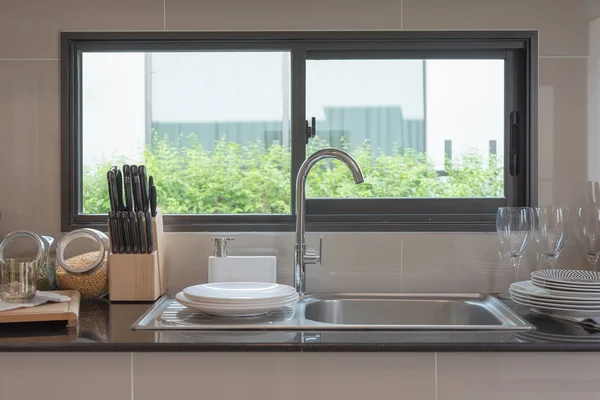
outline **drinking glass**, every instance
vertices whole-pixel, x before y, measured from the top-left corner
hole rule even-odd
[[[523,254],[530,243],[533,235],[534,213],[533,209],[529,207],[500,207],[497,212],[497,216],[496,225],[498,237],[500,241],[502,253],[508,256],[512,262],[513,270],[513,282],[516,282],[516,272]]]
[[[553,269],[557,267],[557,262],[560,252],[567,240],[567,218],[568,214],[566,209],[559,207],[548,206],[546,207],[540,207],[535,209],[535,221],[534,236],[542,251],[542,255],[546,258],[547,267]]]
[[[575,226],[576,234],[579,240],[584,246],[588,262],[592,270],[596,270],[596,266],[600,255],[600,208],[594,205],[590,205],[585,207],[581,207],[577,209],[575,220]]]
[[[45,245],[37,234],[29,231],[16,231],[8,234],[4,238],[0,243],[0,300],[7,302],[15,302],[19,303],[31,300],[35,297],[37,289],[38,271],[38,266],[44,255],[46,250]],[[19,238],[28,238],[34,241],[37,247],[37,254],[34,259],[25,258],[8,258],[4,256],[4,252],[8,244]]]

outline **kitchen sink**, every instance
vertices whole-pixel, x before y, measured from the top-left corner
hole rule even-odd
[[[356,297],[318,300],[307,304],[305,310],[305,318],[317,322],[332,324],[361,326],[365,325],[386,326],[411,326],[428,328],[438,326],[458,327],[483,326],[487,327],[502,326],[505,312],[491,301],[485,301],[446,297],[429,296],[424,298],[412,297],[368,298]]]
[[[315,331],[338,330],[383,330],[392,331],[415,330],[461,330],[478,331],[487,330],[510,331],[524,331],[533,329],[533,326],[521,318],[503,303],[491,295],[474,293],[442,293],[436,294],[414,293],[382,294],[355,294],[313,295],[304,297],[292,307],[278,310],[266,315],[239,318],[208,316],[181,305],[170,295],[164,296],[134,323],[133,330],[281,330]]]

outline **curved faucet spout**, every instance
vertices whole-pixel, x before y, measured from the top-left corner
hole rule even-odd
[[[303,295],[305,290],[305,263],[320,263],[321,255],[306,255],[305,230],[305,220],[306,208],[305,195],[306,181],[308,174],[313,166],[319,161],[326,158],[332,158],[337,159],[345,163],[351,171],[356,185],[365,181],[361,170],[358,164],[351,155],[342,150],[333,148],[328,148],[317,151],[304,161],[299,170],[296,180],[296,199],[295,203],[296,219],[295,252],[294,279],[295,287],[299,294]]]

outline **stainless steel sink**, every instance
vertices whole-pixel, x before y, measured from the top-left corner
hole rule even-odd
[[[306,305],[305,312],[306,319],[322,323],[344,325],[378,325],[421,326],[426,327],[447,326],[452,327],[471,326],[500,327],[506,319],[506,311],[490,300],[454,298],[429,296],[424,298],[414,297],[365,298],[357,297],[317,300]]]
[[[455,294],[451,293],[423,294],[401,293],[397,294],[351,294],[315,295],[302,298],[295,306],[262,316],[241,318],[207,316],[177,303],[172,296],[164,296],[134,324],[133,329],[138,330],[288,330],[311,331],[340,330],[385,330],[392,331],[415,330],[471,330],[526,331],[534,328],[496,298],[485,294]]]

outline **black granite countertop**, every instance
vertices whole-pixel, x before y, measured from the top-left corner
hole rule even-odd
[[[429,351],[433,352],[460,351],[600,351],[600,332],[589,332],[578,325],[560,322],[544,316],[531,314],[526,308],[516,310],[519,314],[536,326],[537,331],[524,333],[495,332],[423,331],[387,332],[357,331],[298,332],[282,331],[243,332],[221,331],[132,331],[131,326],[152,304],[116,304],[102,299],[81,303],[80,324],[75,328],[66,328],[64,322],[0,324],[0,351],[78,351],[82,352],[123,351],[127,352],[192,351]]]

